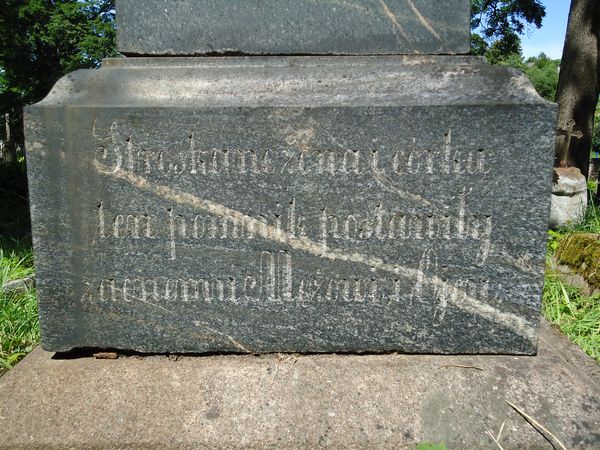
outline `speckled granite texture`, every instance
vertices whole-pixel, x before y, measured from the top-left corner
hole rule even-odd
[[[327,54],[359,55],[372,54],[465,54],[469,52],[470,29],[469,0],[459,0],[304,0],[116,0],[118,50],[126,54],[147,55],[257,54]]]
[[[76,347],[131,349],[146,352],[328,352],[499,353],[532,354],[536,352],[553,155],[555,106],[539,98],[523,74],[470,57],[406,57],[163,58],[108,61],[102,69],[76,72],[63,78],[44,101],[26,110],[28,166],[43,345],[48,350],[61,351]]]

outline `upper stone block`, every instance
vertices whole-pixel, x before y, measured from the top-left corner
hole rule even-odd
[[[411,54],[466,54],[469,50],[470,25],[468,0],[317,0],[143,0],[117,0],[118,49],[124,54],[137,55],[195,55],[228,53],[257,55],[275,54],[284,55],[305,54],[328,55]]]

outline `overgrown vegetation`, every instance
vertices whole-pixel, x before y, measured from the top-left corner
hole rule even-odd
[[[27,237],[30,233],[29,214],[23,135],[22,106],[40,101],[61,76],[76,69],[98,67],[103,57],[116,56],[114,0],[4,0],[0,9],[0,288],[5,282],[30,275],[33,271],[31,247]],[[13,365],[39,341],[36,299],[35,292],[7,294],[0,291],[0,373]]]
[[[547,258],[547,266],[543,298],[543,309],[545,317],[552,323],[558,325],[563,332],[589,355],[600,362],[600,294],[592,296],[584,296],[580,289],[564,284],[552,269],[550,262],[556,251],[560,241],[578,233],[600,233],[600,207],[591,203],[586,214],[585,220],[580,224],[565,227],[558,230],[549,232],[549,238]]]
[[[36,346],[39,341],[39,331],[36,292],[32,289],[26,292],[14,293],[0,291],[0,375],[13,366]],[[0,239],[0,287],[8,281],[22,279],[33,275],[33,259],[30,240],[18,239]]]
[[[0,133],[4,132],[6,118],[9,123],[10,136],[2,136],[6,143],[5,157],[12,163],[15,158],[9,153],[23,146],[23,122],[22,109],[25,105],[37,102],[45,97],[55,82],[65,74],[81,68],[98,67],[102,58],[118,54],[115,47],[114,0],[3,0],[0,10],[0,104],[1,122]]]
[[[520,37],[528,27],[540,28],[545,14],[545,8],[540,0],[471,0],[471,52],[480,56],[490,52],[507,55],[521,52],[521,42]]]
[[[117,55],[115,40],[115,21],[114,0],[4,0],[0,9],[0,238],[7,238],[7,233],[21,235],[29,233],[29,228],[23,123],[23,106],[42,100],[57,80],[65,74],[81,68],[98,67],[103,57]]]
[[[589,286],[590,291],[596,291],[600,292],[600,234],[596,233],[590,233],[581,232],[571,234],[562,239],[555,254],[555,258],[557,262],[568,267],[584,279]]]

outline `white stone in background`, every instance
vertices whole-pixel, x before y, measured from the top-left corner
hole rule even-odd
[[[577,223],[584,219],[587,206],[587,185],[586,178],[583,176],[578,168],[571,167],[569,168],[555,168],[553,184],[549,228],[555,228],[563,226],[569,223]]]

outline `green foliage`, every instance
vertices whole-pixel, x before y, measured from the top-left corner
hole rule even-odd
[[[0,291],[0,373],[11,368],[24,356],[32,350],[39,341],[39,330],[37,304],[35,290],[24,293],[16,294],[7,294]],[[0,240],[0,286],[8,281],[27,277],[33,275],[33,260],[30,242],[19,240]]]
[[[115,55],[114,0],[3,0],[0,16],[0,113],[10,112],[14,141],[17,146],[22,146],[23,141],[21,109],[24,105],[40,101],[49,91],[55,82],[66,73],[82,68],[97,67],[103,57]]]
[[[512,67],[520,70],[526,74],[538,93],[548,101],[554,101],[555,99],[559,73],[560,60],[555,60],[548,58],[543,52],[537,57],[531,57],[524,61],[522,56],[517,53],[513,53],[506,55],[501,52],[495,52],[492,47],[486,54],[486,57],[491,64],[497,64]]]
[[[600,153],[600,100],[597,104],[594,116],[594,126],[592,140],[592,150],[597,153]]]
[[[582,232],[593,233],[600,234],[600,206],[599,206],[593,202],[590,202],[586,211],[586,214],[583,222],[575,226],[573,231]],[[591,198],[594,192],[588,192],[588,194]]]
[[[517,68],[526,74],[541,96],[550,101],[554,101],[557,87],[560,61],[550,59],[542,53],[537,57],[524,61],[522,57],[520,36],[529,24],[539,28],[545,15],[545,9],[540,0],[471,0],[471,28],[473,32],[471,40],[471,54],[486,56],[489,63],[503,65]]]
[[[526,62],[527,69],[523,72],[525,72],[539,94],[546,99],[550,101],[554,101],[556,97],[560,65],[560,60],[549,59],[543,52],[537,57],[530,57]]]
[[[489,45],[482,36],[474,32],[471,35],[471,47],[470,54],[480,56],[485,56],[487,51],[488,51]]]
[[[600,295],[589,297],[582,295],[579,289],[563,284],[554,272],[549,272],[545,279],[543,302],[544,306],[544,315],[550,322],[559,326],[561,331],[593,358],[600,363]]]
[[[486,57],[491,64],[496,64],[515,68],[521,71],[526,73],[528,69],[527,65],[520,54],[513,53],[506,55],[489,51],[486,55]]]
[[[548,253],[549,255],[553,255],[556,251],[557,250],[559,241],[564,237],[564,233],[561,232],[557,230],[549,230],[548,233]]]
[[[497,40],[487,47],[486,51],[484,54],[489,63],[493,64],[497,64],[501,61],[515,56],[520,57],[522,52],[519,38],[516,36],[511,39],[512,43],[508,43],[503,40]]]
[[[584,221],[579,224],[570,225],[560,229],[549,232],[548,252],[547,256],[548,264],[545,279],[543,299],[543,309],[545,317],[551,322],[559,326],[561,330],[565,334],[588,354],[600,363],[600,294],[590,297],[582,294],[580,289],[566,285],[562,282],[551,268],[550,262],[562,241],[577,233],[593,233],[600,234],[600,210],[590,202]]]
[[[471,5],[472,53],[482,55],[493,48],[495,54],[506,55],[514,53],[520,54],[520,40],[519,35],[523,33],[527,25],[531,24],[540,29],[545,13],[545,9],[540,0],[471,0]]]

